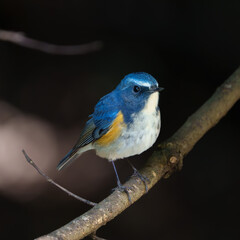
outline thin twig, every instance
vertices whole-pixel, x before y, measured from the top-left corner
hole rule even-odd
[[[174,170],[181,168],[183,157],[190,152],[194,146],[204,135],[207,131],[217,124],[219,120],[227,114],[227,113],[240,97],[240,66],[216,91],[211,98],[200,107],[184,124],[173,136],[158,146],[157,150],[152,155],[140,173],[149,179],[148,188],[151,188],[162,178],[170,176]],[[127,195],[119,191],[115,191],[105,199],[87,212],[73,220],[67,224],[53,232],[39,238],[39,240],[57,239],[66,240],[77,240],[82,239],[95,231],[110,221],[130,206]],[[130,193],[132,201],[136,201],[145,194],[145,185],[137,178],[131,177],[129,181],[124,184],[127,187],[131,189]]]
[[[94,233],[90,234],[90,237],[94,240],[106,240],[106,239],[99,237],[96,235],[96,232],[92,232]]]
[[[100,41],[94,41],[89,43],[78,45],[72,45],[68,46],[66,45],[58,45],[52,44],[37,40],[27,37],[24,33],[20,32],[9,31],[0,29],[0,40],[5,41],[11,42],[20,46],[32,49],[41,51],[49,54],[62,55],[81,55],[100,50],[102,47],[102,42]]]
[[[91,206],[93,206],[97,205],[97,204],[88,200],[78,196],[61,186],[55,182],[40,170],[30,157],[29,157],[25,151],[26,150],[22,150],[23,153],[28,163],[34,167],[40,175],[44,177],[47,181],[59,188],[63,191],[67,193],[69,195],[82,202]]]

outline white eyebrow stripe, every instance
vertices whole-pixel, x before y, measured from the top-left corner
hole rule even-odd
[[[149,82],[141,81],[134,81],[141,86],[148,87],[150,88],[152,86]],[[158,82],[157,85],[158,87]]]
[[[139,84],[141,86],[150,87],[151,86],[148,82],[144,82],[140,81]]]
[[[135,80],[134,82],[139,85],[141,86],[150,87],[151,86],[150,83],[142,81]]]

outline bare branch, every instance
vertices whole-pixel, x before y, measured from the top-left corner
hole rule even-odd
[[[141,172],[141,173],[149,179],[148,188],[151,188],[162,178],[170,176],[172,172],[178,168],[181,168],[183,157],[191,150],[201,137],[221,119],[231,108],[240,97],[240,66],[216,91],[211,98],[196,111],[173,136],[158,146],[156,150],[149,159]],[[127,208],[130,206],[127,195],[119,191],[115,191],[109,196],[90,210],[64,226],[45,236],[38,238],[42,240],[51,239],[55,239],[74,240],[81,239],[96,231],[99,228],[114,218]],[[130,193],[131,198],[133,202],[137,201],[145,192],[145,187],[141,180],[135,177],[131,177],[129,181],[124,184],[132,190]]]
[[[100,41],[94,41],[89,43],[78,45],[64,46],[66,45],[58,45],[52,44],[37,40],[29,38],[30,37],[25,36],[25,34],[21,32],[8,31],[0,29],[0,40],[5,41],[6,41],[28,48],[41,51],[49,54],[62,55],[81,55],[100,50],[102,47],[102,42]]]
[[[90,201],[81,197],[80,197],[69,191],[55,182],[40,170],[30,157],[26,154],[25,150],[22,150],[23,153],[28,163],[34,167],[40,175],[44,177],[47,181],[59,188],[63,191],[67,193],[69,195],[82,202],[91,206],[93,206],[97,205],[97,204]]]

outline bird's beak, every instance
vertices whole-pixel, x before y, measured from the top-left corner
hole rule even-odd
[[[154,90],[160,92],[164,90],[164,88],[160,87],[159,87]]]
[[[156,92],[160,92],[164,90],[165,89],[161,87],[157,87],[152,89],[149,91],[153,93]]]

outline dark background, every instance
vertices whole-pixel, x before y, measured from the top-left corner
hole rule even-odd
[[[162,117],[162,128],[158,142],[170,137],[184,122],[187,118],[191,114],[207,100],[218,86],[237,68],[240,62],[240,1],[166,1],[88,1],[38,0],[34,1],[0,0],[0,28],[8,30],[25,32],[29,37],[56,44],[73,45],[98,40],[103,42],[102,50],[79,56],[60,56],[47,54],[24,48],[5,42],[0,42],[0,203],[0,239],[31,239],[52,231],[85,212],[88,207],[51,186],[26,163],[20,149],[25,148],[40,168],[61,184],[81,196],[97,202],[107,196],[116,183],[111,164],[95,156],[94,152],[86,154],[63,172],[58,173],[55,168],[58,162],[76,141],[81,129],[99,98],[112,90],[127,73],[139,71],[144,71],[153,75],[165,90],[161,95],[160,102]],[[187,239],[240,239],[239,217],[240,211],[239,201],[240,167],[239,149],[240,119],[240,106],[238,102],[223,120],[203,137],[185,159],[183,169],[168,179],[160,182],[147,194],[123,213],[98,231],[98,235],[108,239],[159,239],[164,240]],[[131,174],[131,170],[125,160],[117,162],[120,177],[124,182]],[[151,149],[139,156],[131,158],[133,163],[140,168],[154,149]]]

